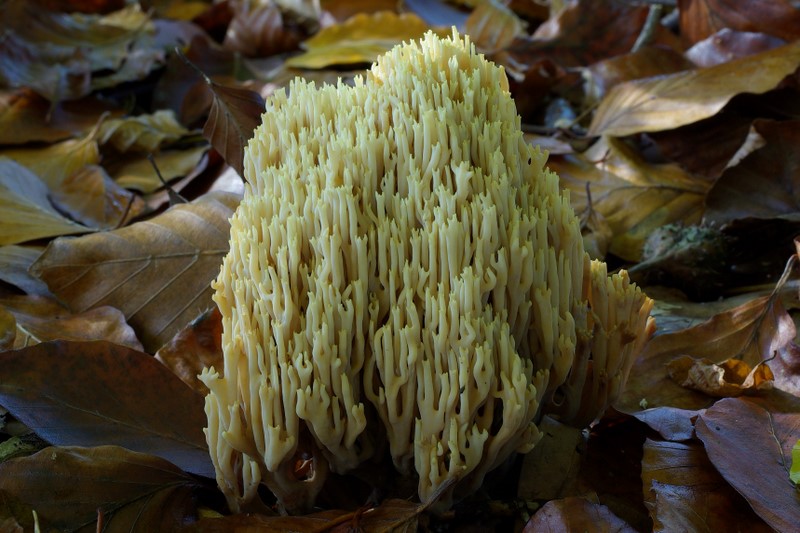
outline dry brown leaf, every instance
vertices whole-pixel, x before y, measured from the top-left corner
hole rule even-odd
[[[87,165],[95,165],[100,163],[100,155],[94,131],[79,139],[71,139],[43,147],[24,147],[0,150],[0,156],[8,157],[31,170],[52,190],[60,188],[64,180],[82,169]]]
[[[642,476],[644,495],[654,523],[653,531],[662,532],[685,531],[730,531],[767,532],[771,530],[749,507],[739,494],[731,488],[719,474],[709,460],[702,446],[695,442],[687,444],[649,440],[645,441],[642,465]]]
[[[212,92],[213,99],[208,118],[203,129],[203,135],[223,157],[227,163],[237,171],[244,178],[244,147],[253,135],[253,131],[261,122],[261,116],[265,109],[265,102],[259,93],[248,89],[221,85],[205,78]]]
[[[652,429],[660,434],[663,439],[674,442],[687,441],[694,438],[694,419],[700,411],[680,409],[671,407],[656,407],[658,408],[648,409],[633,414],[634,417],[646,424]]]
[[[488,53],[507,48],[513,41],[517,37],[524,34],[526,23],[521,19],[507,6],[495,0],[489,0],[479,3],[469,16],[465,24],[464,31],[483,52]]]
[[[197,504],[193,493],[200,489],[201,483],[169,462],[154,456],[138,453],[115,446],[102,446],[94,448],[64,447],[49,447],[31,456],[11,460],[0,464],[0,490],[35,508],[41,531],[175,531],[196,518]]]
[[[667,364],[667,368],[670,378],[680,385],[703,393],[713,397],[735,397],[744,394],[751,394],[771,389],[773,385],[774,377],[768,365],[762,363],[753,367],[745,362],[734,359],[729,359],[718,364],[712,362],[706,358],[698,359],[683,355],[674,359]]]
[[[149,152],[155,152],[165,144],[173,142],[190,133],[177,119],[171,110],[159,110],[154,113],[150,114],[107,120],[102,123],[98,135],[98,141],[102,144],[109,143],[122,153],[131,150]]]
[[[47,118],[50,106],[49,102],[30,89],[20,89],[15,91],[0,91],[0,145],[23,144],[33,141],[41,141],[52,142],[62,140],[70,136],[70,132],[48,123]]]
[[[760,94],[773,89],[787,76],[795,72],[800,64],[800,41],[709,68],[696,69],[659,77],[626,82],[614,87],[600,103],[587,134],[593,136],[601,135],[624,136],[636,133],[667,130],[690,124],[715,115],[736,95],[742,93]]]
[[[105,230],[120,227],[143,212],[145,206],[143,200],[138,196],[115,183],[102,167],[94,165],[87,166],[65,179],[59,188],[51,193],[51,199],[61,211],[67,214],[73,219],[91,228]]]
[[[141,154],[130,154],[106,165],[110,175],[119,186],[146,194],[152,193],[164,186],[148,158]],[[191,148],[183,149],[165,149],[153,155],[153,159],[157,168],[166,182],[190,174],[200,163],[208,150],[208,145],[202,144]]]
[[[221,315],[217,306],[213,306],[210,310],[204,312],[180,332],[156,353],[155,358],[168,368],[183,381],[199,394],[205,396],[208,392],[208,388],[197,378],[203,369],[208,367],[223,368],[223,359],[221,335],[222,331]]]
[[[784,40],[762,33],[757,33],[736,31],[725,28],[695,44],[685,52],[685,57],[699,67],[709,67],[728,62],[734,59],[766,51],[787,44]]]
[[[749,0],[745,2],[733,2],[726,0],[678,0],[681,36],[686,43],[696,43],[725,28],[742,31],[766,33],[780,38],[787,42],[791,42],[800,38],[800,11],[791,0]]]
[[[523,533],[534,533],[544,531],[555,531],[567,533],[582,533],[588,531],[605,531],[619,533],[633,533],[637,531],[616,515],[606,506],[591,502],[583,498],[571,497],[558,500],[549,501],[530,519],[523,530]]]
[[[297,49],[299,44],[306,36],[300,27],[292,24],[286,24],[280,7],[274,3],[255,4],[246,1],[232,2],[233,17],[227,29],[223,43],[226,49],[240,53],[246,56],[256,56],[263,57],[283,53]]]
[[[15,317],[16,333],[12,349],[19,349],[43,342],[54,340],[89,341],[94,340],[104,340],[136,350],[142,350],[142,346],[133,330],[126,322],[121,312],[113,307],[103,306],[78,314],[74,314],[53,299],[36,296],[10,296],[0,298],[0,306]]]
[[[30,87],[51,101],[80,98],[96,89],[114,86],[122,82],[143,78],[163,60],[163,52],[154,45],[151,35],[152,25],[148,17],[137,4],[130,4],[123,9],[106,15],[91,15],[60,13],[42,9],[24,0],[11,0],[2,4],[0,11],[0,28],[6,36],[0,43],[5,53],[0,53],[0,82],[11,87]]]
[[[531,452],[525,455],[520,472],[520,477],[516,496],[526,501],[543,500],[552,500],[577,495],[580,491],[578,480],[582,453],[585,447],[585,439],[582,430],[564,425],[548,416],[544,416],[538,427],[543,436]]]
[[[213,477],[214,471],[202,429],[206,421],[202,399],[148,354],[105,341],[80,342],[52,341],[0,354],[0,403],[17,419],[46,441],[55,445],[99,446],[107,444],[122,446],[134,451],[156,455],[169,461],[188,472]]]
[[[15,286],[29,294],[45,296],[49,296],[50,292],[46,285],[40,280],[32,276],[28,271],[32,264],[44,250],[44,246],[32,246],[7,245],[0,247],[0,280]]]
[[[322,29],[313,37],[305,41],[302,46],[306,51],[287,60],[285,65],[296,68],[319,69],[335,65],[346,65],[358,63],[371,63],[380,55],[388,51],[394,46],[404,41],[421,38],[430,26],[414,14],[398,14],[388,11],[371,14],[358,14],[344,22]]]
[[[581,156],[577,155],[551,158],[547,165],[559,175],[562,186],[570,191],[570,202],[578,213],[588,209],[587,183],[593,209],[603,216],[613,234],[609,248],[610,252],[626,260],[633,261],[639,260],[645,240],[656,229],[673,222],[691,223],[699,222],[703,207],[703,199],[710,185],[693,177],[674,164],[649,164],[620,140],[612,138],[603,138]]]
[[[795,335],[795,325],[779,301],[766,296],[751,301],[719,314],[699,325],[683,330],[654,337],[634,364],[625,390],[615,408],[630,413],[639,411],[643,402],[652,407],[669,406],[687,409],[701,409],[709,406],[712,402],[709,396],[683,388],[669,378],[666,365],[678,355],[689,354],[695,357],[704,357],[717,364],[734,357],[755,366],[768,358],[791,342]]]
[[[201,312],[212,305],[210,282],[216,276],[223,257],[228,250],[229,218],[241,198],[237,195],[213,192],[189,204],[181,204],[150,220],[135,223],[125,228],[75,239],[58,239],[52,242],[32,267],[32,272],[47,283],[51,291],[75,312],[81,312],[98,306],[109,305],[120,309],[137,332],[146,349],[152,353],[158,349]]]
[[[792,448],[797,441],[800,428],[800,400],[796,397],[785,394],[760,402],[747,398],[728,398],[719,401],[699,417],[696,424],[697,435],[702,440],[711,461],[719,472],[747,501],[756,513],[768,524],[778,531],[794,531],[800,523],[800,496],[789,477]]]
[[[736,165],[726,169],[708,193],[705,219],[720,224],[728,223],[732,220],[751,217],[767,219],[780,218],[793,221],[800,221],[800,127],[800,120],[784,121],[756,120],[752,126],[764,141],[764,146],[752,152]]]
[[[63,217],[52,205],[48,197],[48,187],[34,174],[26,168],[7,158],[0,157],[0,226],[4,227],[0,235],[0,245],[14,244],[45,237],[89,232],[90,229]]]

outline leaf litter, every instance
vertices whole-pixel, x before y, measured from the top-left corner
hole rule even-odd
[[[795,323],[798,310],[797,265],[786,260],[797,255],[798,216],[799,10],[787,0],[740,3],[680,0],[653,20],[654,7],[615,0],[566,0],[542,5],[517,1],[407,2],[404,12],[394,2],[330,1],[153,2],[145,10],[135,1],[11,0],[0,8],[0,268],[0,441],[13,443],[20,425],[54,446],[0,462],[0,525],[85,530],[112,528],[223,530],[233,527],[309,530],[454,530],[466,525],[511,529],[576,531],[600,524],[612,530],[789,530],[798,523],[797,474],[800,359]],[[440,516],[408,500],[371,498],[369,483],[342,475],[324,510],[306,517],[274,517],[267,504],[250,515],[229,515],[216,490],[202,432],[204,387],[195,376],[207,365],[221,366],[220,323],[208,288],[228,247],[228,220],[241,197],[242,153],[269,95],[298,75],[323,82],[347,81],[380,53],[431,28],[448,34],[450,24],[459,24],[491,59],[506,67],[527,139],[551,149],[550,160],[581,219],[586,249],[623,269],[655,297],[659,332],[634,365],[627,390],[612,413],[582,434],[551,421],[540,446],[494,481],[490,475],[483,494]],[[165,198],[174,185],[191,203],[167,207]]]

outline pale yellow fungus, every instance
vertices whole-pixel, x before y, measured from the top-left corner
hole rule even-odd
[[[418,475],[420,500],[429,501],[453,478],[460,481],[440,495],[439,508],[448,506],[454,493],[468,492],[480,486],[486,473],[517,451],[529,451],[540,438],[536,422],[546,402],[567,421],[593,419],[612,401],[624,383],[632,360],[647,337],[648,299],[622,276],[607,277],[604,266],[591,265],[583,247],[579,224],[554,174],[544,168],[547,155],[525,143],[504,71],[475,52],[469,41],[456,35],[444,40],[429,32],[423,40],[396,46],[351,86],[324,86],[298,81],[272,97],[245,155],[246,191],[231,223],[231,248],[213,288],[223,319],[224,369],[206,369],[201,378],[209,388],[207,438],[220,486],[235,511],[254,498],[257,485],[264,481],[290,512],[310,506],[328,470],[346,473],[373,455],[381,439],[400,472]],[[299,479],[291,467],[301,450],[314,458],[313,477]],[[581,376],[570,375],[579,348]]]

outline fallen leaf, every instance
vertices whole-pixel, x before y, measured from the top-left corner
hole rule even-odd
[[[673,222],[689,224],[699,221],[702,213],[704,196],[710,185],[688,174],[675,164],[652,164],[645,161],[635,151],[618,139],[608,137],[600,140],[583,154],[554,157],[549,160],[548,166],[558,174],[563,188],[570,190],[570,201],[577,213],[587,209],[589,201],[587,193],[591,195],[591,205],[605,220],[613,233],[608,251],[628,261],[639,261],[645,240],[656,229]],[[629,209],[630,205],[636,205],[636,209]]]
[[[647,409],[633,414],[634,417],[646,424],[660,435],[664,440],[675,442],[687,441],[694,438],[694,419],[701,411],[681,409],[670,407],[656,407],[658,408]]]
[[[236,515],[214,518],[205,518],[189,526],[185,531],[195,533],[209,533],[235,531],[266,531],[308,533],[325,531],[332,533],[346,533],[350,531],[411,533],[417,530],[418,517],[425,510],[426,506],[400,499],[390,499],[382,502],[379,506],[354,512],[339,510],[329,510],[302,516],[286,516],[272,517],[259,514]]]
[[[43,252],[44,247],[36,246],[5,245],[0,247],[0,280],[15,286],[30,294],[46,296],[51,294],[45,283],[30,274],[28,270],[32,264]]]
[[[587,133],[590,137],[599,135],[624,136],[636,133],[668,130],[696,122],[716,114],[736,95],[742,93],[760,94],[773,89],[787,76],[795,72],[800,64],[800,41],[713,67],[689,70],[669,75],[627,82],[615,86],[600,103]]]
[[[254,4],[247,2],[237,2],[232,4],[233,16],[225,34],[223,45],[226,49],[237,52],[249,57],[255,56],[264,57],[296,50],[299,44],[307,35],[298,25],[286,23],[282,14],[281,8],[277,3]]]
[[[50,105],[48,101],[30,89],[25,88],[14,91],[0,91],[0,145],[23,144],[33,141],[55,142],[70,137],[70,132],[48,123],[47,117]]]
[[[685,52],[685,57],[699,67],[709,67],[728,62],[734,59],[770,50],[787,43],[783,40],[763,33],[744,32],[732,30],[728,28],[724,28],[705,39],[696,43]]]
[[[752,217],[766,219],[779,218],[800,222],[800,154],[796,148],[800,143],[800,120],[782,121],[756,120],[752,126],[764,140],[764,146],[752,152],[736,165],[726,169],[712,187],[706,200],[707,208],[704,218],[718,224],[723,224],[735,219]]]
[[[51,198],[60,210],[82,224],[95,229],[106,230],[120,227],[143,212],[145,205],[140,197],[115,183],[102,167],[94,165],[87,165],[63,181],[58,189],[51,193]]]
[[[686,43],[696,43],[725,28],[742,31],[761,32],[776,36],[788,42],[800,39],[800,12],[791,0],[750,0],[742,3],[723,0],[678,0],[678,7],[681,36]]]
[[[0,157],[0,224],[4,228],[0,235],[0,245],[13,244],[46,237],[87,232],[91,230],[64,217],[53,207],[48,197],[48,187],[31,171],[8,158]]]
[[[228,193],[207,194],[192,203],[179,205],[152,219],[136,223],[121,229],[73,239],[55,239],[32,267],[32,272],[48,284],[51,291],[75,312],[81,312],[98,306],[109,305],[120,309],[137,332],[147,351],[154,352],[201,312],[212,306],[210,281],[217,275],[223,256],[228,252],[229,220],[241,197]]]
[[[140,152],[108,163],[105,167],[119,186],[146,194],[152,193],[164,186],[149,159]],[[200,145],[185,149],[163,149],[152,156],[155,164],[165,181],[169,182],[176,178],[188,175],[199,165],[203,157],[208,151],[208,146],[204,143]]]
[[[633,533],[637,531],[616,515],[606,506],[591,502],[583,498],[571,497],[558,500],[549,501],[530,519],[523,530],[524,533],[531,533],[543,531],[557,531],[567,533],[582,533],[588,531],[610,531],[622,533]]]
[[[469,35],[471,40],[485,53],[489,53],[507,48],[515,38],[524,34],[526,23],[515,14],[509,7],[495,0],[488,0],[478,4],[467,19],[465,23],[464,32]]]
[[[735,359],[729,359],[717,364],[705,358],[697,359],[684,355],[674,359],[667,364],[668,373],[671,379],[680,385],[703,393],[713,397],[735,397],[744,394],[752,394],[772,388],[774,377],[769,366],[763,363],[752,367],[745,362]]]
[[[52,190],[60,188],[65,179],[79,171],[87,165],[95,165],[100,163],[100,155],[94,131],[79,139],[71,139],[43,147],[24,147],[0,150],[0,155],[9,158],[26,167],[35,174]]]
[[[111,444],[164,458],[186,471],[210,477],[215,476],[202,430],[206,422],[202,399],[150,355],[104,341],[83,342],[53,341],[9,352],[0,353],[0,404],[42,438],[55,445],[97,446]]]
[[[120,311],[112,307],[100,307],[78,314],[74,314],[53,299],[37,296],[9,296],[0,298],[0,307],[13,314],[15,318],[16,336],[13,348],[18,349],[53,340],[87,341],[96,340],[104,340],[136,350],[141,350],[142,346]]]
[[[390,11],[371,14],[357,14],[343,23],[330,26],[321,30],[311,38],[303,42],[301,46],[306,51],[287,60],[285,65],[296,68],[319,69],[335,65],[346,65],[360,63],[371,63],[379,56],[401,42],[421,38],[429,28],[428,24],[414,14],[405,13],[398,15]]]
[[[516,496],[524,501],[545,500],[553,500],[578,494],[580,490],[578,479],[582,453],[585,447],[585,439],[582,430],[564,425],[545,415],[538,425],[542,437],[533,450],[524,456]]]
[[[120,10],[104,15],[89,15],[53,12],[37,7],[34,2],[12,0],[3,3],[0,18],[6,38],[0,42],[6,53],[0,55],[0,81],[11,87],[31,87],[49,100],[73,99],[88,95],[92,90],[113,86],[119,83],[143,78],[163,60],[163,52],[154,46],[152,40],[152,24],[138,4],[131,4]]]
[[[712,402],[708,396],[683,388],[669,378],[666,364],[680,354],[688,354],[694,357],[705,357],[716,364],[734,357],[755,366],[768,358],[792,341],[795,335],[795,326],[779,300],[765,296],[754,299],[735,308],[716,315],[698,326],[654,337],[645,348],[641,356],[635,361],[626,387],[615,407],[624,412],[632,413],[642,410],[641,405],[643,400],[651,407],[669,406],[694,410],[708,407]]]
[[[265,102],[259,93],[246,89],[221,85],[206,79],[213,96],[213,100],[208,118],[203,129],[203,135],[222,156],[229,165],[238,171],[240,176],[244,177],[244,148],[246,144],[253,136],[253,131],[261,122],[261,116],[265,109]]]
[[[689,443],[660,442],[647,439],[645,443],[642,464],[642,475],[644,494],[654,524],[653,531],[738,531],[767,532],[771,530],[749,507],[742,497],[731,488],[719,474],[709,460],[702,446],[695,442]]]
[[[5,490],[0,489],[0,530],[10,533],[23,533],[26,531],[34,531],[34,518],[33,509],[29,506],[24,504]]]
[[[10,460],[0,464],[0,489],[35,509],[43,531],[93,531],[97,529],[112,531],[174,531],[197,518],[197,509],[194,494],[202,486],[197,480],[163,459],[113,446],[102,446],[94,448],[64,447],[49,447],[31,456]]]
[[[748,398],[727,398],[719,401],[699,416],[696,425],[697,436],[702,440],[711,461],[723,477],[745,498],[756,513],[769,525],[779,531],[793,531],[800,522],[800,496],[790,478],[790,463],[789,458],[800,427],[800,408],[797,397],[792,397],[792,403],[779,410],[774,404],[765,407]]]
[[[640,33],[647,17],[648,7],[614,0],[575,0],[564,4],[564,9],[556,9],[551,5],[551,17],[537,28],[529,39],[519,39],[497,56],[502,64],[532,65],[542,58],[546,58],[563,67],[587,66],[608,58],[629,53]],[[664,26],[656,29],[652,44],[678,48],[678,41]]]
[[[132,150],[148,152],[155,152],[165,144],[174,142],[190,133],[177,119],[171,110],[159,110],[155,113],[107,120],[102,123],[98,135],[98,141],[102,144],[108,143],[121,152]]]
[[[800,483],[800,439],[794,445],[792,449],[792,465],[790,471],[790,478],[792,482],[796,485]]]
[[[214,306],[209,310],[204,312],[179,333],[156,353],[155,358],[164,365],[199,394],[205,396],[208,392],[208,388],[196,377],[207,367],[223,368],[223,358],[221,338],[222,330],[222,320],[218,307]]]

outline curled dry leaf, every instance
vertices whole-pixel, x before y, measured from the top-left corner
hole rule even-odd
[[[800,399],[784,393],[765,401],[760,402],[747,398],[728,398],[719,401],[699,417],[696,424],[697,436],[702,440],[711,461],[719,472],[747,501],[756,513],[769,525],[779,531],[794,531],[800,522],[800,497],[790,478],[790,459],[800,426]]]
[[[47,118],[50,105],[48,101],[30,89],[25,88],[14,91],[0,91],[0,145],[23,144],[33,141],[39,141],[52,142],[62,140],[70,136],[70,132],[48,123]]]
[[[45,237],[89,232],[90,229],[68,219],[61,215],[53,206],[48,197],[48,187],[34,174],[28,169],[5,157],[0,157],[0,225],[4,228],[0,235],[0,245],[14,244]]]
[[[79,312],[103,305],[110,305],[121,310],[134,328],[148,351],[154,352],[201,312],[211,306],[211,280],[217,275],[223,256],[228,251],[229,219],[241,197],[228,193],[211,193],[189,204],[181,204],[152,219],[136,223],[121,229],[74,239],[55,239],[32,267],[32,272],[48,284],[50,290],[74,311]]]
[[[749,507],[742,497],[725,482],[709,460],[702,446],[695,442],[685,444],[670,442],[661,442],[648,439],[645,443],[642,464],[642,478],[645,501],[653,521],[653,530],[659,532],[684,531],[730,531],[767,532],[771,530]]]
[[[636,133],[668,130],[696,122],[716,114],[736,95],[742,93],[760,94],[775,88],[785,77],[795,72],[800,64],[800,41],[709,68],[689,70],[669,75],[627,82],[615,86],[600,103],[588,131],[589,136],[601,135],[624,136]]]
[[[0,307],[11,313],[15,318],[16,333],[13,345],[14,350],[51,340],[61,340],[80,341],[105,340],[140,351],[143,347],[120,311],[108,306],[100,307],[78,314],[74,314],[53,299],[36,296],[10,296],[0,298]]]
[[[163,364],[199,394],[205,396],[208,392],[208,388],[196,377],[207,367],[223,368],[223,357],[221,341],[222,329],[221,313],[216,305],[199,316],[156,353],[155,358]]]
[[[126,152],[130,150],[149,152],[156,152],[162,145],[173,142],[190,133],[183,125],[179,123],[173,111],[169,110],[159,110],[155,113],[107,120],[101,124],[98,136],[99,142],[103,144],[109,143],[120,152]]]
[[[0,353],[0,404],[44,440],[56,445],[96,446],[112,444],[165,458],[186,471],[212,477],[214,473],[202,429],[206,421],[202,399],[150,355],[104,341],[84,342],[52,341],[9,352]]]
[[[652,429],[660,434],[663,439],[674,442],[687,441],[694,438],[694,419],[701,411],[680,409],[671,407],[656,407],[658,408],[647,409],[633,414],[634,417],[646,424]]]
[[[720,363],[734,356],[751,365],[757,365],[792,342],[795,335],[795,325],[779,300],[765,296],[754,299],[735,308],[716,315],[702,324],[682,330],[657,336],[650,341],[640,357],[634,364],[626,389],[615,406],[620,411],[632,413],[642,410],[643,401],[652,407],[669,406],[686,409],[701,409],[709,406],[712,402],[708,396],[682,387],[669,378],[666,365],[678,355],[689,354],[695,357],[704,357],[715,363]]]
[[[486,1],[478,4],[467,19],[464,30],[481,50],[488,53],[507,48],[515,38],[524,34],[526,23],[521,19],[508,7],[500,2],[492,1]]]
[[[233,17],[226,31],[223,45],[226,49],[240,53],[246,56],[269,56],[295,50],[305,36],[304,32],[297,26],[286,24],[280,8],[276,3],[255,4],[247,1],[232,2]]]
[[[114,446],[101,446],[94,448],[64,447],[49,447],[31,456],[9,460],[0,465],[0,490],[35,509],[42,531],[85,531],[98,529],[116,531],[175,531],[188,522],[195,521],[198,513],[194,495],[201,486],[199,482],[164,459]],[[97,520],[102,518],[102,529]]]
[[[319,69],[335,65],[346,65],[360,63],[369,63],[401,42],[420,38],[430,27],[414,14],[398,14],[388,11],[371,14],[358,14],[344,22],[323,29],[302,44],[305,52],[287,60],[285,65],[296,68]]]
[[[744,394],[751,394],[771,389],[773,385],[774,377],[770,367],[766,364],[762,363],[752,367],[743,361],[732,358],[717,364],[707,359],[697,359],[684,355],[674,359],[667,364],[667,368],[670,378],[680,385],[703,393],[713,397],[735,397]]]
[[[568,533],[579,533],[587,531],[609,531],[617,533],[633,533],[637,531],[614,514],[607,506],[595,503],[583,498],[570,497],[559,500],[549,501],[530,519],[523,530],[523,533],[533,533],[543,531],[556,531]]]
[[[697,43],[685,52],[685,57],[699,67],[709,67],[721,64],[739,58],[773,49],[787,43],[783,40],[763,33],[743,32],[725,28]]]

